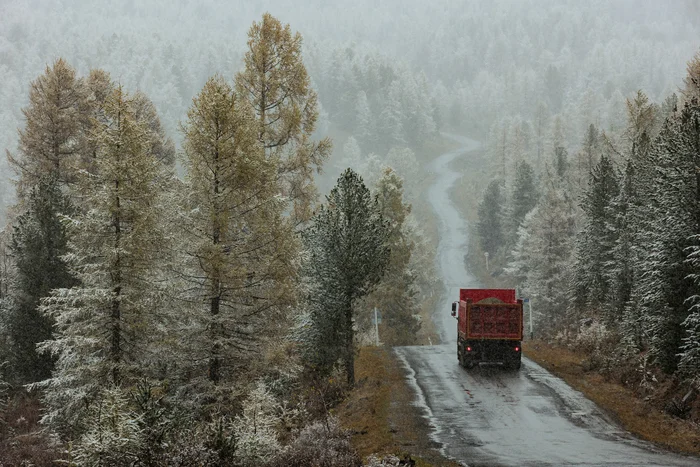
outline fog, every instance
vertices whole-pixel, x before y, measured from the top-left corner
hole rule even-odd
[[[71,465],[311,465],[392,465],[400,463],[366,456],[411,446],[410,456],[441,452],[461,462],[505,465],[656,462],[660,465],[695,465],[694,460],[637,449],[626,429],[609,426],[574,389],[595,400],[614,401],[616,414],[671,415],[673,426],[642,420],[643,437],[671,449],[698,453],[696,396],[700,377],[700,148],[700,9],[697,0],[356,0],[352,1],[0,0],[0,465],[48,465],[59,459]],[[476,347],[448,313],[458,287],[509,288],[528,301],[529,336],[513,334],[516,316],[500,347]],[[468,373],[457,367],[491,362],[519,372],[521,373]],[[638,397],[620,404],[622,385]],[[572,388],[556,377],[571,369]],[[554,344],[553,360],[538,346]],[[432,418],[408,402],[419,399]],[[585,392],[594,387],[615,397]]]
[[[548,122],[560,115],[562,136],[569,147],[577,147],[588,124],[614,130],[624,123],[624,100],[639,88],[657,103],[678,89],[687,63],[700,46],[698,11],[693,2],[625,1],[405,1],[303,2],[280,1],[250,2],[95,1],[3,0],[0,14],[0,149],[16,150],[18,129],[23,123],[21,109],[27,105],[29,83],[57,58],[62,56],[84,77],[91,68],[103,68],[128,89],[144,91],[155,104],[167,132],[179,146],[178,122],[182,120],[193,97],[213,72],[231,78],[240,68],[249,25],[267,10],[304,36],[305,62],[322,103],[319,133],[334,136],[335,156],[325,169],[330,179],[342,164],[338,157],[364,157],[373,152],[381,161],[392,148],[408,148],[420,154],[424,141],[441,130],[486,138],[487,133],[514,122],[531,122],[544,113]],[[5,205],[12,202],[11,173],[2,157],[1,195]],[[348,135],[355,136],[360,153],[348,155],[343,151]],[[402,128],[392,132],[386,117],[392,113]],[[358,127],[358,106],[365,108],[365,130]]]

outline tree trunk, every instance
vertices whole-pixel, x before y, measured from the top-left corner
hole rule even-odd
[[[220,275],[218,267],[215,267],[212,276],[212,296],[210,300],[210,314],[211,318],[210,331],[210,336],[212,340],[212,346],[209,364],[208,373],[209,379],[216,385],[220,380],[220,370],[221,362],[220,355],[221,347],[218,341],[218,331],[216,323],[214,321],[220,311],[221,285]],[[219,153],[218,142],[220,134],[219,124],[217,121],[216,126],[217,135],[216,136],[217,141],[214,153],[214,179],[213,183],[214,199],[214,208],[216,216],[212,226],[212,243],[216,246],[220,243],[221,235],[221,228],[219,224],[219,219],[221,215],[218,197],[220,191],[219,170]]]
[[[220,379],[220,372],[221,360],[219,355],[220,351],[220,344],[216,340],[218,337],[216,326],[212,319],[219,314],[220,308],[220,298],[218,295],[211,298],[210,313],[212,317],[211,332],[211,336],[214,342],[212,346],[211,355],[209,363],[208,375],[210,380],[216,385]]]
[[[121,358],[121,319],[120,312],[121,276],[121,263],[119,253],[117,253],[113,274],[113,282],[115,285],[113,288],[113,296],[111,306],[111,319],[112,323],[111,330],[111,340],[110,355],[112,362],[112,379],[114,385],[118,385],[120,376],[119,373],[119,366]],[[121,228],[119,211],[120,207],[120,199],[117,195],[116,202],[116,213],[113,219],[113,224],[115,231],[115,249],[119,251],[120,245]],[[119,193],[119,181],[115,181],[115,186],[116,192]]]
[[[352,304],[347,304],[345,312],[346,329],[345,338],[346,338],[345,347],[346,358],[345,359],[345,366],[347,377],[348,386],[353,387],[355,382],[354,359],[354,335],[352,323]]]

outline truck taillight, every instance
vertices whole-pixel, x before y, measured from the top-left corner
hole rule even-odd
[[[468,352],[472,351],[472,348],[468,346],[467,349]]]
[[[515,349],[516,352],[520,351],[520,348],[516,346]]]

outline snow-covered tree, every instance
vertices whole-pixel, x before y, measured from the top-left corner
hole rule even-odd
[[[612,203],[619,194],[618,176],[610,159],[603,155],[590,174],[589,186],[582,198],[581,203],[584,216],[580,232],[577,239],[573,279],[574,306],[580,311],[590,307],[598,311],[607,304],[610,298],[610,269],[614,259],[613,251],[619,234],[614,227],[613,213],[611,209]],[[608,324],[619,318],[610,315]]]
[[[206,375],[213,384],[235,377],[236,370],[244,368],[259,346],[271,314],[289,303],[295,274],[293,262],[296,248],[292,222],[282,215],[287,204],[278,195],[280,187],[278,158],[266,156],[259,138],[257,119],[249,102],[237,95],[221,76],[216,76],[209,79],[200,93],[194,100],[182,129],[185,135],[183,164],[187,170],[186,197],[181,218],[178,222],[185,238],[185,263],[180,275],[186,284],[183,301],[191,304],[191,323],[184,338],[191,343],[192,362],[207,362]]]
[[[235,457],[242,466],[258,466],[268,461],[281,451],[282,447],[278,437],[277,429],[280,424],[280,417],[281,407],[278,398],[260,381],[255,388],[248,395],[243,407],[242,414],[235,418],[234,432],[236,439]]]
[[[354,385],[354,314],[358,301],[367,295],[381,279],[390,255],[387,240],[389,232],[386,222],[382,217],[377,198],[373,199],[368,188],[354,171],[347,169],[339,178],[337,184],[327,197],[327,203],[323,205],[304,234],[309,256],[308,260],[309,276],[318,293],[311,293],[308,297],[312,327],[316,329],[314,336],[320,340],[313,346],[325,365],[331,365],[342,358],[349,385]]]
[[[567,286],[570,275],[569,264],[571,255],[574,230],[574,209],[573,202],[567,195],[562,181],[547,169],[543,178],[544,192],[537,207],[528,215],[519,232],[519,237],[515,250],[511,253],[512,260],[508,268],[514,275],[526,278],[523,284],[523,292],[533,300],[533,308],[537,310],[542,322],[538,327],[545,333],[552,333],[565,328],[569,321],[563,304],[568,303]]]
[[[658,125],[657,116],[658,110],[656,105],[649,100],[648,96],[641,91],[637,91],[634,98],[626,100],[628,122],[625,135],[631,157],[637,159],[648,152],[650,145],[658,130]]]
[[[131,466],[138,462],[143,443],[142,431],[139,425],[139,415],[130,409],[128,395],[118,386],[101,391],[87,412],[85,423],[85,432],[76,443],[71,453],[75,462],[79,465],[102,467],[114,466],[119,467]]]
[[[129,384],[134,377],[147,369],[148,362],[152,360],[146,352],[158,333],[160,295],[156,280],[160,254],[168,237],[161,227],[162,195],[172,174],[167,171],[151,151],[145,121],[137,119],[132,98],[118,85],[105,103],[105,122],[99,125],[95,174],[83,172],[78,180],[79,191],[88,210],[81,211],[69,218],[70,248],[70,266],[81,283],[71,288],[56,289],[42,301],[41,311],[56,323],[54,338],[40,344],[40,348],[57,356],[56,366],[51,378],[42,382],[47,411],[42,420],[56,427],[63,423],[74,424],[101,389]]]
[[[646,320],[645,327],[652,353],[663,369],[670,373],[676,370],[679,360],[679,350],[684,343],[684,338],[691,338],[683,323],[694,329],[694,320],[689,318],[695,297],[700,295],[698,285],[693,279],[695,275],[693,253],[697,247],[694,242],[700,232],[700,223],[698,201],[700,194],[700,183],[697,177],[700,151],[700,107],[696,101],[692,101],[675,117],[667,120],[658,137],[651,146],[648,157],[642,159],[642,168],[646,173],[644,181],[648,180],[652,182],[640,184],[640,198],[645,203],[638,206],[635,214],[640,221],[637,247],[646,254],[638,255],[635,267],[639,274],[633,294],[640,296],[639,311]],[[690,355],[693,349],[686,347],[684,354]],[[690,364],[686,358],[684,365]]]
[[[482,249],[494,257],[497,252],[504,244],[505,237],[503,225],[503,220],[504,202],[502,192],[502,186],[503,184],[501,180],[492,180],[488,186],[479,205],[478,212],[479,217],[478,230]]]
[[[390,252],[388,261],[382,278],[372,293],[366,297],[365,322],[371,315],[372,309],[376,307],[382,314],[383,341],[390,345],[408,345],[415,342],[415,337],[420,325],[416,318],[418,311],[418,291],[416,285],[416,271],[411,269],[411,257],[415,248],[411,233],[406,223],[412,207],[404,202],[403,191],[403,181],[393,169],[387,168],[377,183],[375,191],[380,211],[388,226],[388,237],[387,242]]]
[[[612,258],[606,266],[608,270],[608,280],[610,284],[610,297],[609,306],[612,313],[622,319],[622,325],[631,331],[636,329],[630,337],[635,346],[639,347],[641,343],[640,327],[633,323],[626,322],[631,316],[624,311],[628,309],[628,303],[632,298],[632,288],[638,275],[634,267],[635,262],[636,224],[633,214],[639,202],[637,190],[637,182],[633,163],[628,160],[620,182],[619,194],[610,204],[612,233],[617,236],[611,250]]]
[[[536,206],[539,195],[537,191],[535,173],[532,167],[528,162],[521,160],[516,165],[514,179],[508,207],[507,225],[503,227],[509,228],[508,237],[509,240],[517,235],[517,231],[524,220],[525,216]]]
[[[405,191],[407,198],[414,200],[418,195],[420,175],[420,166],[416,158],[414,151],[408,148],[399,148],[395,147],[390,149],[386,157],[386,165],[394,170],[398,176],[402,178],[405,186]]]
[[[36,343],[51,339],[53,325],[52,320],[39,312],[38,307],[41,299],[49,295],[52,290],[58,288],[69,288],[77,283],[69,271],[63,256],[68,253],[66,226],[61,222],[61,216],[68,216],[74,213],[69,198],[62,193],[56,179],[50,175],[39,180],[31,190],[25,203],[26,209],[14,222],[11,248],[16,269],[16,277],[13,290],[14,298],[14,306],[10,311],[7,320],[13,343],[14,365],[24,382],[34,382],[50,377],[54,359],[49,355],[39,355],[36,351]]]

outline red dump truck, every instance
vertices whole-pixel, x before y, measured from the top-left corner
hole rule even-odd
[[[517,370],[521,365],[521,343],[523,336],[523,301],[516,298],[515,289],[460,289],[459,301],[452,304],[452,315],[458,319],[458,360],[463,367],[472,368],[482,362],[501,363],[505,368]]]

